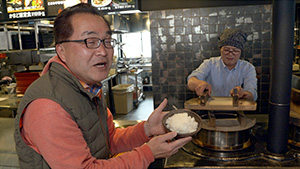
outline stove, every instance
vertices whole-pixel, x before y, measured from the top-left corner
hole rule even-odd
[[[192,141],[179,150],[177,153],[166,159],[157,160],[148,168],[206,168],[204,169],[211,168],[270,168],[300,168],[300,148],[293,146],[289,146],[289,151],[285,155],[275,154],[270,153],[266,150],[267,134],[267,115],[251,115],[258,120],[255,125],[252,129],[251,136],[248,145],[243,149],[236,150],[230,151],[226,151],[214,150],[201,147]]]

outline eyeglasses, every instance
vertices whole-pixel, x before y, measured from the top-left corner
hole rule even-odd
[[[232,53],[233,55],[237,55],[241,53],[241,50],[237,49],[233,49],[231,50],[228,48],[223,48],[223,51],[222,49],[223,54],[229,55],[227,54]]]
[[[87,38],[83,40],[68,40],[60,41],[58,44],[69,42],[84,42],[87,48],[92,49],[94,49],[98,48],[101,44],[102,43],[103,43],[104,47],[110,49],[114,48],[117,43],[116,39],[111,38],[107,38],[102,40],[98,38],[94,37],[90,37],[92,38]]]

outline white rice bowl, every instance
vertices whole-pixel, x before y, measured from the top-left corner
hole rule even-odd
[[[182,134],[186,134],[191,133],[196,131],[198,127],[198,123],[195,119],[194,117],[188,116],[188,113],[177,113],[172,116],[167,118],[166,121],[166,127],[171,131],[175,131],[178,133]]]

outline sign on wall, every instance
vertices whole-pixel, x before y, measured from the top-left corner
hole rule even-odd
[[[7,20],[16,20],[20,19],[39,18],[54,17],[58,15],[61,11],[68,7],[75,5],[79,3],[89,3],[96,7],[100,10],[105,12],[114,12],[130,10],[135,10],[139,9],[138,0],[0,0],[0,21]]]
[[[118,11],[129,10],[138,9],[138,5],[136,0],[91,0],[91,4],[96,7],[100,10],[102,11],[113,12]]]
[[[71,6],[81,3],[88,3],[88,0],[48,0],[47,3],[47,16],[56,16],[64,9]]]
[[[45,17],[45,7],[44,0],[6,0],[6,4],[7,14],[9,20],[14,19],[32,18],[41,17]]]

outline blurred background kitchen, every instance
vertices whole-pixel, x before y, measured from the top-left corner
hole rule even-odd
[[[109,107],[115,116],[115,120],[145,120],[165,97],[169,100],[166,110],[172,110],[174,105],[178,108],[184,108],[184,102],[197,96],[187,88],[187,76],[202,63],[204,59],[220,55],[217,43],[217,36],[227,28],[241,29],[248,34],[248,41],[241,57],[254,65],[257,73],[258,83],[258,92],[257,109],[249,114],[269,114],[270,80],[272,65],[272,33],[273,1],[269,0],[155,0],[104,0],[101,5],[90,0],[85,2],[91,3],[105,13],[105,17],[111,24],[114,38],[118,40],[119,44],[114,50],[114,61],[108,78],[103,81],[103,89]],[[19,102],[27,87],[38,77],[40,72],[49,59],[55,55],[52,30],[54,17],[64,8],[80,2],[65,0],[44,0],[34,6],[30,5],[27,1],[21,1],[1,0],[0,5],[0,69],[1,77],[6,76],[12,77],[14,81],[2,84],[0,99],[0,116],[3,121],[0,125],[0,137],[7,142],[12,140],[5,140],[5,131],[13,129],[13,118]],[[299,68],[300,42],[300,2],[296,1],[294,36],[294,45],[292,69],[293,74],[300,75]],[[0,147],[4,149],[0,154],[0,168],[18,167],[13,162],[7,162],[9,158],[13,159],[15,154],[9,152],[9,146],[3,147],[4,144],[0,143]]]

